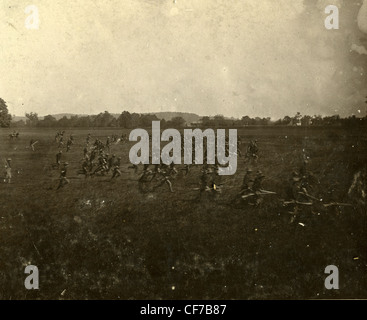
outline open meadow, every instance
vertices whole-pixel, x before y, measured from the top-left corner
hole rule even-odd
[[[90,132],[93,141],[97,136],[104,142],[109,135],[131,132],[120,128],[97,129],[64,128],[66,137],[73,133],[75,141],[69,152],[63,149],[62,161],[69,162],[68,177],[71,183],[56,191],[60,171],[52,168],[58,148],[55,138],[56,128],[21,128],[18,140],[8,138],[13,129],[0,129],[0,153],[3,169],[5,159],[11,157],[13,178],[9,185],[1,179],[0,192],[0,299],[308,299],[331,298],[367,298],[367,222],[366,207],[347,196],[354,174],[365,168],[367,157],[367,134],[364,129],[353,128],[309,127],[249,127],[238,129],[242,142],[241,149],[243,153],[251,139],[258,139],[259,157],[257,163],[248,164],[239,156],[236,175],[222,177],[221,193],[206,193],[198,200],[201,166],[195,164],[186,176],[181,169],[172,183],[174,192],[170,193],[166,184],[151,192],[141,193],[138,188],[138,180],[142,165],[137,174],[131,169],[128,154],[133,142],[113,144],[109,153],[122,157],[121,176],[111,182],[111,175],[88,177],[76,174],[81,167],[86,136]],[[292,206],[284,206],[283,201],[290,199],[289,190],[292,172],[300,168],[305,157],[309,159],[308,168],[318,180],[308,190],[317,199],[312,206],[300,206],[296,214]],[[264,172],[264,188],[277,194],[265,196],[259,206],[251,206],[234,200],[239,190],[247,167]],[[39,268],[39,290],[26,290],[24,286],[25,268],[29,263]],[[339,267],[339,290],[327,290],[323,284],[327,275],[323,272],[328,264]],[[33,152],[28,146],[31,139],[38,141]],[[352,206],[322,205],[333,202],[352,204]]]

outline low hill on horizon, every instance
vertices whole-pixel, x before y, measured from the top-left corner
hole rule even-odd
[[[140,113],[143,114],[152,114],[156,115],[158,119],[168,121],[175,117],[182,117],[187,123],[191,123],[196,122],[202,117],[198,115],[193,113],[179,112],[152,112],[150,113]],[[72,116],[76,116],[81,117],[91,115],[87,114],[78,114],[67,113],[63,113],[59,114],[51,114],[51,116],[55,117],[57,121],[64,117],[71,118]],[[28,119],[24,116],[13,116],[12,121],[12,122],[21,121],[21,120],[25,121]],[[110,114],[116,118],[117,118],[121,115],[120,114],[112,113]],[[39,116],[39,120],[43,120],[44,116]]]

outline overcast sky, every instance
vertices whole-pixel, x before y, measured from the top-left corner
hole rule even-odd
[[[133,112],[174,111],[193,112],[202,115],[222,115],[238,117],[245,115],[277,118],[296,113],[330,115],[365,115],[367,106],[364,102],[367,91],[367,34],[362,26],[367,20],[367,2],[362,6],[362,0],[160,0],[38,0],[0,0],[0,97],[6,101],[12,114],[22,116],[26,112],[34,111],[41,115],[62,113],[95,114],[107,110],[113,114],[126,110]],[[340,30],[327,30],[324,26],[325,8],[330,3],[340,7]],[[26,5],[35,4],[39,11],[40,25],[38,30],[25,29]]]

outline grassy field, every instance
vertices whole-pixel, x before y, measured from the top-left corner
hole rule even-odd
[[[74,134],[76,141],[69,153],[64,152],[62,160],[70,163],[68,175],[72,183],[57,191],[59,171],[50,169],[58,149],[54,139],[57,129],[22,129],[18,140],[9,140],[10,129],[0,129],[0,156],[5,159],[12,157],[14,177],[11,184],[0,183],[0,299],[278,299],[367,298],[367,241],[366,207],[325,207],[319,204],[301,208],[292,223],[291,208],[283,206],[281,199],[289,199],[288,191],[292,172],[300,167],[304,156],[310,157],[309,168],[319,180],[310,193],[325,203],[334,201],[351,203],[347,196],[354,174],[367,165],[367,133],[357,129],[289,127],[241,128],[238,133],[245,143],[243,151],[251,139],[257,138],[260,150],[258,164],[251,166],[255,170],[261,169],[265,175],[264,189],[275,191],[277,195],[266,197],[259,207],[234,204],[233,198],[239,191],[247,164],[239,157],[237,175],[224,177],[223,191],[214,198],[206,194],[200,201],[194,200],[199,192],[192,189],[199,187],[200,166],[194,166],[187,176],[180,174],[173,182],[174,194],[164,185],[153,193],[141,193],[138,189],[138,176],[129,168],[128,152],[133,143],[113,145],[111,152],[122,157],[122,177],[110,182],[110,176],[89,178],[76,175],[81,163],[85,139],[88,133],[105,141],[107,136],[122,133],[119,129],[66,129],[66,135]],[[38,266],[40,274],[40,290],[26,290],[24,286],[24,269],[29,263]],[[339,267],[340,290],[327,290],[324,286],[326,265],[335,265]],[[31,138],[39,141],[34,152],[28,148]]]

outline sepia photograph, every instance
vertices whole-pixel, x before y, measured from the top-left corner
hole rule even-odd
[[[141,315],[225,315],[228,300],[324,300],[367,299],[367,0],[0,0],[0,300],[146,300],[137,313]],[[204,308],[189,304],[182,308],[158,307],[153,301],[205,301]]]

